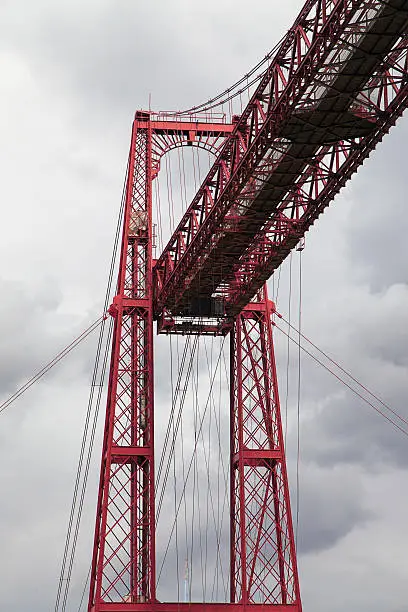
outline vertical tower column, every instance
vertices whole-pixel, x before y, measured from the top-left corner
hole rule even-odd
[[[88,611],[97,612],[105,603],[139,603],[155,601],[155,545],[154,502],[153,353],[152,219],[151,171],[152,165],[152,136],[149,113],[137,112],[133,126],[127,179],[121,254],[117,292],[109,312],[115,317],[102,458]]]
[[[301,608],[295,546],[290,503],[273,343],[271,314],[275,305],[268,299],[266,286],[258,303],[250,303],[236,318],[231,337],[231,603],[287,605],[301,612]]]

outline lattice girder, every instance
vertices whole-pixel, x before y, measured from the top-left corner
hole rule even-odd
[[[407,57],[408,41],[408,0],[309,0],[282,42],[273,60],[234,129],[155,266],[158,290],[155,302],[155,315],[159,316],[165,307],[174,315],[183,313],[194,295],[204,300],[217,297],[223,302],[226,316],[235,316],[270,276],[402,113],[408,103]],[[317,194],[312,191],[298,201],[297,185],[313,175],[315,183],[322,183],[324,169],[320,162],[326,152],[334,157],[333,169],[324,188],[320,186]],[[193,214],[201,221],[193,236],[185,232]],[[349,149],[348,161],[342,164],[335,157],[344,148]]]
[[[151,131],[148,126],[141,127],[136,117],[133,127],[127,180],[121,254],[117,292],[109,312],[115,318],[102,459],[88,610],[98,612],[103,605],[155,601],[154,450],[153,419],[153,326],[151,170],[152,164]]]
[[[289,494],[273,345],[271,317],[274,305],[268,300],[265,287],[263,300],[255,304],[249,304],[235,320],[234,328],[231,334],[231,601],[253,604],[269,604],[273,606],[294,606],[300,611],[301,607]]]
[[[88,611],[98,612],[108,606],[119,606],[150,605],[156,601],[155,562],[154,438],[153,417],[154,394],[153,385],[153,288],[152,265],[152,183],[160,167],[160,158],[172,148],[184,145],[199,146],[215,153],[220,143],[232,130],[232,125],[225,123],[225,118],[218,118],[218,122],[180,121],[176,116],[172,121],[140,111],[136,113],[132,134],[127,180],[120,265],[117,292],[109,312],[115,318],[98,502]]]

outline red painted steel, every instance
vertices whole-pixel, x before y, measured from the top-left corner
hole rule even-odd
[[[152,275],[152,202],[151,196],[152,150],[152,134],[150,126],[140,127],[138,115],[134,121],[129,159],[121,254],[117,294],[109,311],[115,319],[100,481],[88,610],[98,611],[103,602],[141,602],[155,600],[154,449],[153,408],[154,395],[153,384],[153,298]]]
[[[192,300],[217,298],[223,303],[226,315],[236,315],[277,267],[406,108],[408,95],[407,51],[408,47],[408,0],[316,0],[307,2],[285,39],[205,180],[155,266],[156,288],[155,313],[158,317],[164,308],[175,316],[188,313]]]
[[[197,118],[190,122],[173,118],[167,122],[162,116],[140,111],[136,115],[133,125],[126,190],[120,265],[116,295],[110,308],[110,313],[115,319],[103,447],[88,610],[95,612],[123,602],[127,605],[155,602],[155,521],[154,506],[153,337],[152,215],[152,183],[160,168],[160,157],[173,148],[184,145],[200,147],[214,152],[233,126],[223,121],[204,123]]]
[[[207,612],[267,610],[301,612],[301,606],[273,345],[271,317],[273,310],[264,283],[406,108],[408,96],[408,0],[308,0],[283,42],[242,115],[227,123],[224,117],[138,112],[133,123],[117,294],[109,311],[115,319],[88,611],[175,612],[207,608]],[[161,603],[156,600],[155,580],[153,319],[162,333],[231,335],[231,603]],[[152,184],[159,171],[161,157],[174,147],[199,146],[218,155],[204,182],[157,262],[152,261]]]
[[[149,604],[132,604],[127,602],[118,604],[102,604],[99,608],[100,612],[205,612],[234,612],[271,612],[271,606],[266,604],[218,603],[192,603],[170,602],[171,603],[156,602]],[[288,604],[286,605],[277,605],[273,606],[273,612],[298,612],[299,609],[297,604]]]
[[[173,114],[159,113],[144,113],[139,120],[141,128],[143,124],[143,120],[147,121],[151,127],[152,133],[152,180],[156,177],[160,169],[161,157],[171,150],[183,146],[192,146],[206,150],[214,154],[217,153],[224,141],[225,137],[231,134],[235,124],[226,123],[225,115],[198,116],[189,116],[187,121],[185,117]]]
[[[265,286],[258,304],[249,304],[235,319],[234,327],[231,333],[231,485],[230,489],[231,497],[231,602],[279,605],[284,607],[290,605],[300,612],[301,606],[284,446],[273,344],[271,315],[274,310],[273,302],[269,301]]]

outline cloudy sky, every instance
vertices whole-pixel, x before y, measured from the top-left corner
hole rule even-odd
[[[282,35],[303,3],[298,0],[260,0],[252,6],[231,0],[90,0],[86,1],[0,0],[0,136],[2,221],[0,227],[0,396],[3,400],[99,315],[102,307],[134,111],[151,105],[156,110],[185,108],[202,101],[233,83],[268,51]],[[305,612],[340,612],[347,608],[359,612],[406,611],[407,587],[408,440],[305,356],[302,361],[299,563]],[[402,119],[308,235],[302,257],[302,330],[407,419],[408,380],[408,300],[406,186],[406,149],[408,118]],[[90,340],[0,416],[0,610],[41,612],[53,609],[95,350],[95,339]],[[96,498],[96,473],[93,469],[76,565],[72,604],[66,609],[76,610],[91,557],[91,534]],[[296,365],[293,353],[290,384],[288,452],[293,483],[296,449]],[[288,263],[283,267],[277,303],[281,312],[288,313]],[[285,387],[286,340],[276,338],[282,395]],[[294,283],[292,310],[297,308],[299,253],[294,253],[292,267]],[[270,286],[276,298],[277,281]],[[162,386],[157,397],[166,397]]]

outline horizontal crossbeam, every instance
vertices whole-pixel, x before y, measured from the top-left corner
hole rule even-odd
[[[300,604],[270,605],[257,604],[223,603],[164,603],[160,602],[150,603],[101,603],[98,607],[98,611],[103,612],[201,612],[292,612],[301,612]]]

